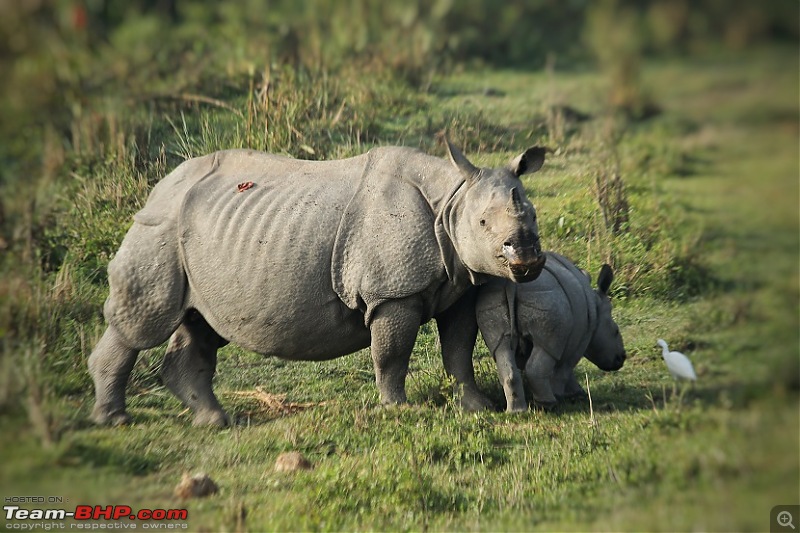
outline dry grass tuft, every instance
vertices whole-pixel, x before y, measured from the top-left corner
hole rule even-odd
[[[243,413],[248,417],[256,415],[284,416],[296,413],[312,407],[324,405],[330,402],[286,402],[286,394],[273,394],[265,392],[261,387],[257,387],[253,390],[247,391],[233,391],[222,393],[241,398],[254,400],[260,405],[256,408]]]

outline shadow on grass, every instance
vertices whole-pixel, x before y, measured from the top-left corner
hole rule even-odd
[[[740,409],[747,408],[753,403],[776,395],[776,388],[786,393],[797,395],[798,385],[794,379],[787,379],[785,383],[771,383],[738,381],[708,384],[683,382],[672,384],[633,385],[620,382],[593,384],[591,388],[592,401],[591,405],[588,396],[561,400],[555,407],[548,409],[549,413],[557,416],[579,413],[584,413],[588,416],[590,412],[599,413],[647,411],[681,408],[681,406],[698,405],[709,407],[723,407],[727,409]],[[481,388],[495,405],[498,412],[504,411],[506,404],[502,388],[498,383],[484,383]],[[530,394],[526,389],[528,405],[533,406]]]
[[[95,468],[102,467],[109,467],[128,474],[137,475],[143,475],[157,471],[160,466],[160,461],[139,453],[127,453],[122,447],[113,445],[105,446],[90,444],[83,442],[75,442],[70,445],[63,455],[61,460],[64,464],[88,466]]]
[[[623,412],[671,409],[683,406],[698,405],[709,407],[723,407],[727,409],[742,409],[748,407],[754,402],[774,395],[775,384],[736,381],[725,383],[704,384],[682,382],[671,384],[636,386],[615,384],[610,386],[601,384],[592,387],[592,409],[596,412]],[[588,399],[561,402],[553,412],[559,413],[590,412],[590,405]]]

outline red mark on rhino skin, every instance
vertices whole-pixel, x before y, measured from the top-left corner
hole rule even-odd
[[[247,181],[249,182],[244,182],[237,185],[237,189],[240,193],[245,191],[253,187],[254,185],[255,184],[251,181]]]

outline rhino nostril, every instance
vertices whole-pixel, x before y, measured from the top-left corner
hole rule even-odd
[[[507,241],[503,243],[503,247],[510,247],[508,248],[512,247],[511,243],[508,241]]]

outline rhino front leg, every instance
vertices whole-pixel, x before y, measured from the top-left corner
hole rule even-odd
[[[473,289],[449,308],[435,317],[440,338],[443,362],[446,372],[455,378],[457,382],[462,388],[460,404],[466,411],[477,411],[487,409],[494,409],[494,405],[479,389],[474,377],[473,354],[477,337],[478,327],[476,316],[476,298],[477,292]]]
[[[531,352],[531,355],[526,364],[525,370],[526,376],[532,390],[532,395],[535,403],[545,408],[549,408],[553,407],[557,404],[557,400],[552,390],[551,381],[554,375],[556,364],[556,360],[540,347],[534,346]]]
[[[422,317],[422,304],[417,298],[406,298],[399,300],[390,300],[383,303],[376,309],[370,323],[371,341],[371,353],[373,360],[377,384],[382,404],[398,404],[406,402],[405,381],[411,355]]]
[[[511,343],[510,337],[505,336],[500,343],[493,354],[496,362],[499,377],[504,390],[507,404],[506,412],[517,412],[526,411],[528,407],[526,401],[523,380],[520,370],[516,363],[516,355]]]
[[[224,342],[199,313],[191,311],[171,337],[161,370],[161,376],[166,386],[186,405],[194,412],[193,425],[225,427],[229,424],[229,418],[222,408],[213,392],[212,381],[216,368],[217,350]]]
[[[128,379],[135,363],[139,350],[130,347],[114,327],[109,326],[94,349],[88,360],[88,367],[95,386],[95,403],[91,416],[92,421],[98,424],[105,424],[118,425],[130,423],[131,419],[125,409],[125,391]]]

